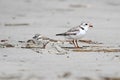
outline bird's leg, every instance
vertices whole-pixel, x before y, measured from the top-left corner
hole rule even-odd
[[[77,40],[75,40],[76,46],[78,49],[79,47]]]
[[[72,42],[76,48],[75,40],[72,40]]]
[[[45,49],[47,44],[50,43],[48,42],[45,44],[43,44],[43,49]]]
[[[78,40],[74,40],[72,41],[75,47],[75,48],[79,48],[77,41]]]

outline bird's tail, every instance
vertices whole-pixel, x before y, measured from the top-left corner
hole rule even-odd
[[[56,36],[65,36],[67,34],[63,33],[59,33],[61,34],[56,34]]]

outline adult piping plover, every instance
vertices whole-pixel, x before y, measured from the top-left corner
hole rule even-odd
[[[70,29],[66,32],[58,34],[55,35],[58,36],[63,36],[67,39],[71,41],[73,41],[71,42],[75,45],[74,46],[78,48],[79,47],[77,41],[78,40],[84,36],[88,30],[89,27],[93,27],[93,25],[91,25],[91,24],[87,22],[88,23],[83,22],[85,23],[82,23],[79,25]]]

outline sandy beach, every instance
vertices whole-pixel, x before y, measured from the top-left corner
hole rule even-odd
[[[0,0],[0,80],[120,80],[120,35],[119,37],[120,31],[120,22],[119,24],[120,18],[120,0]],[[96,43],[87,43],[79,42],[81,49],[69,48],[74,46],[66,41],[64,44],[60,42],[49,42],[46,49],[38,48],[42,46],[37,45],[37,48],[26,48],[27,40],[31,40],[35,34],[41,34],[51,39],[56,40],[65,40],[64,37],[59,37],[55,36],[55,34],[63,32],[75,26],[79,25],[83,20],[89,22],[93,24],[94,28],[90,29],[85,37],[81,38],[84,40],[90,40]],[[34,47],[34,45],[31,46]]]

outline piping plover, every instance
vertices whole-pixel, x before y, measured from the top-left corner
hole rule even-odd
[[[49,38],[46,37],[41,34],[35,34],[32,38],[32,39],[27,40],[27,45],[25,46],[29,48],[34,47],[38,47],[45,48],[46,46],[49,42]]]
[[[37,43],[38,45],[42,43],[44,49],[49,42],[50,41],[49,38],[46,37],[41,34],[34,34],[36,35],[32,38],[36,41],[36,45]]]
[[[70,29],[66,32],[58,34],[55,35],[58,36],[63,36],[67,39],[73,42],[74,46],[78,48],[79,47],[77,41],[85,35],[88,30],[89,27],[93,27],[93,25],[91,25],[91,24],[87,22],[88,23],[83,22],[85,23],[82,23],[79,25]]]

